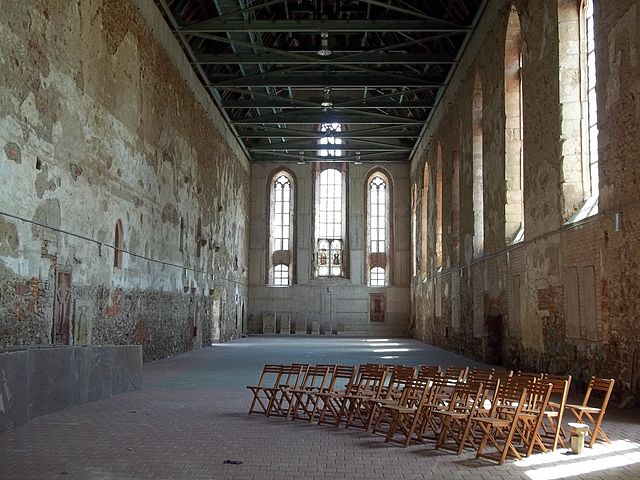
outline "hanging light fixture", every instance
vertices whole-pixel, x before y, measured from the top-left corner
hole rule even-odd
[[[322,107],[328,108],[333,106],[333,104],[330,98],[331,89],[329,87],[325,87],[324,90],[324,100],[321,104]]]
[[[329,34],[326,32],[322,32],[321,35],[321,39],[320,48],[317,52],[317,55],[324,57],[330,56],[333,52],[332,51],[329,47]]]

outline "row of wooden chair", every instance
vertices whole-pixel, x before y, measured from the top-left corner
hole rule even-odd
[[[287,365],[265,365],[257,385],[248,386],[253,395],[249,413],[259,413],[269,416],[278,416],[337,426],[343,424],[349,428],[360,428],[384,435],[386,442],[395,442],[407,447],[412,441],[435,441],[436,447],[452,450],[459,454],[467,447],[475,448],[477,457],[489,458],[503,463],[508,455],[517,458],[531,454],[536,449],[546,452],[565,445],[566,435],[562,427],[563,414],[567,408],[579,422],[588,421],[592,426],[590,447],[599,437],[608,442],[608,438],[602,429],[602,421],[614,383],[612,379],[592,379],[582,404],[566,404],[571,377],[525,372],[498,371],[487,369],[450,367],[443,372],[439,366],[422,366],[418,368],[399,365],[365,364],[360,366],[291,364]],[[593,392],[603,393],[602,403],[598,406],[589,405]]]

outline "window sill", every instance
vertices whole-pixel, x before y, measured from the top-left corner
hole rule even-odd
[[[317,277],[310,279],[309,284],[313,286],[342,286],[351,285],[351,280],[347,278],[343,277]]]
[[[577,211],[563,224],[565,225],[570,225],[578,223],[587,218],[598,214],[598,195],[593,197],[589,197]]]

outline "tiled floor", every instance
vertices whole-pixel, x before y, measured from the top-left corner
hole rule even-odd
[[[411,364],[428,363],[474,365],[478,363],[444,351],[409,340],[367,341],[362,339],[258,338],[253,337],[145,365],[144,389],[34,419],[26,425],[0,435],[0,479],[218,479],[414,479],[505,479],[548,480],[560,478],[600,479],[605,478],[640,479],[640,421],[636,412],[611,412],[605,422],[608,432],[614,441],[612,445],[600,445],[580,456],[569,456],[560,452],[536,455],[521,462],[510,461],[501,467],[475,458],[470,452],[461,456],[434,450],[431,445],[416,445],[405,449],[384,443],[380,437],[350,429],[314,426],[306,423],[246,414],[251,395],[243,386],[256,382],[263,364],[295,361],[357,364],[370,361]],[[239,465],[223,464],[226,459],[242,461]]]

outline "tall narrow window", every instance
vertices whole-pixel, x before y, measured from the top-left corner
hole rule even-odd
[[[417,204],[417,186],[415,182],[412,187],[411,202],[411,243],[412,265],[412,276],[416,276],[417,272]]]
[[[473,94],[472,117],[473,153],[473,210],[474,222],[473,245],[473,255],[476,256],[483,254],[484,244],[484,198],[483,175],[483,127],[482,123],[483,115],[483,97],[481,81],[479,75],[476,75]]]
[[[315,266],[316,276],[323,277],[337,277],[344,276],[345,272],[343,259],[344,253],[346,198],[346,189],[345,174],[331,163],[330,167],[319,166],[316,174],[315,195]],[[347,167],[343,165],[343,169]]]
[[[367,179],[368,196],[367,201],[367,248],[369,286],[383,286],[389,284],[389,258],[391,237],[390,232],[390,176],[380,171],[374,171]]]
[[[452,114],[451,129],[450,127],[451,141],[451,207],[450,228],[447,230],[450,231],[450,247],[447,253],[447,265],[459,265],[460,251],[460,159],[461,139],[460,135],[461,129],[461,124],[459,118]]]
[[[512,5],[508,20],[505,47],[505,191],[505,238],[507,243],[515,243],[524,239],[523,162],[523,91],[522,78],[523,64],[521,28],[517,9]]]
[[[287,171],[281,170],[274,173],[270,178],[270,200],[269,235],[268,284],[275,286],[291,286],[294,257],[293,241],[294,225],[294,182],[292,174]]]
[[[586,144],[583,148],[585,153],[589,181],[590,198],[597,199],[599,192],[598,151],[598,133],[597,112],[596,89],[596,67],[593,4],[593,0],[585,0],[583,6],[584,27],[585,35],[584,43],[586,51],[586,115],[583,115],[585,127],[585,133],[583,136]]]
[[[118,219],[115,226],[114,243],[114,268],[122,268],[123,251],[122,253],[123,245],[123,234],[122,223],[120,219]]]
[[[326,123],[321,125],[320,131],[327,135],[320,139],[319,143],[322,147],[318,152],[319,156],[324,157],[337,157],[342,156],[342,151],[339,146],[343,143],[342,138],[336,137],[335,134],[342,132],[342,126],[338,123]]]
[[[563,0],[558,2],[559,36],[559,77],[560,81],[559,102],[562,117],[561,128],[562,154],[562,214],[567,223],[574,223],[598,212],[598,130],[597,115],[593,0]]]
[[[441,144],[438,142],[436,150],[436,185],[435,189],[436,197],[435,201],[436,213],[436,236],[435,249],[436,259],[435,266],[436,270],[440,270],[443,266],[443,152]]]
[[[428,247],[428,234],[429,218],[428,205],[430,182],[430,174],[428,161],[425,161],[423,176],[422,198],[421,215],[421,222],[422,226],[421,233],[421,261],[419,267],[422,273],[423,277],[427,276],[429,270]]]

